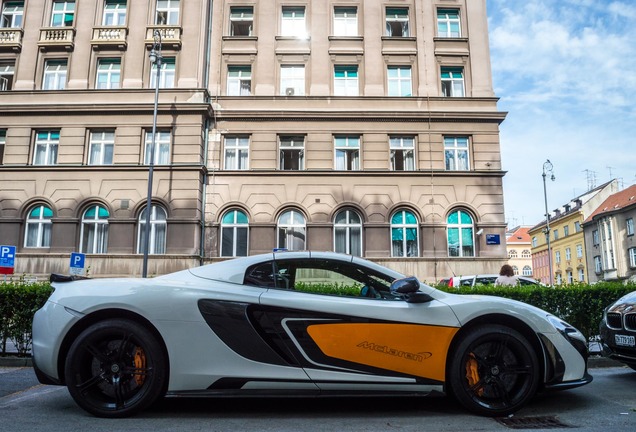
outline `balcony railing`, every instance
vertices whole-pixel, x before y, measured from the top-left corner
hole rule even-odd
[[[74,43],[75,29],[70,27],[53,27],[49,28],[40,28],[40,37],[38,43],[38,45],[42,51],[61,49],[72,51],[74,47]]]
[[[119,49],[126,49],[127,45],[127,41],[128,27],[118,27],[108,26],[106,27],[94,27],[91,42],[93,49],[98,49],[101,47],[111,47],[115,46]]]
[[[22,45],[22,41],[23,29],[19,28],[0,28],[0,50],[6,50],[21,51]]]
[[[161,37],[161,41],[163,46],[170,46],[174,49],[181,49],[181,37],[182,31],[181,27],[177,26],[156,25],[154,26],[148,26],[147,29],[145,41],[146,45],[152,46],[154,42],[154,31],[159,30]]]

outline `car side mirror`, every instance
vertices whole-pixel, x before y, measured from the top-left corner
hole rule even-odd
[[[420,292],[419,293],[420,283],[416,277],[412,276],[406,278],[394,280],[390,287],[391,293],[403,296],[408,303],[423,303],[431,301],[433,299],[430,295]]]

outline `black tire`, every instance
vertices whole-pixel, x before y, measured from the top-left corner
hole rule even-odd
[[[450,358],[448,374],[448,383],[451,393],[459,403],[472,412],[486,416],[506,416],[520,409],[537,391],[540,375],[539,362],[532,346],[520,333],[508,327],[497,325],[484,325],[470,330],[463,336]]]
[[[161,345],[152,332],[136,322],[124,319],[108,319],[92,325],[83,331],[71,345],[65,364],[66,384],[71,395],[77,404],[86,411],[98,417],[115,418],[130,416],[152,404],[162,393],[167,376],[167,364]]]

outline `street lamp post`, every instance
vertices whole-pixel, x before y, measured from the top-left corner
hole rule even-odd
[[[547,174],[551,175],[550,179],[554,182],[555,178],[553,171],[553,165],[548,158],[543,165],[543,173],[542,171],[545,206],[546,226],[545,231],[547,246],[548,257],[549,273],[549,277],[550,285],[553,285],[553,271],[552,258],[550,238],[550,220],[548,208],[547,192],[546,181]]]
[[[155,29],[153,34],[154,42],[151,50],[149,54],[150,63],[156,67],[155,94],[154,101],[153,120],[151,144],[149,155],[148,188],[147,197],[145,226],[144,229],[143,262],[142,277],[147,278],[149,248],[150,244],[150,226],[152,206],[152,195],[153,183],[154,163],[156,140],[158,101],[160,83],[162,59],[161,50],[161,34],[159,30]]]

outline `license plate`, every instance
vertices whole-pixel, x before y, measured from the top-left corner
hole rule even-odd
[[[636,336],[618,335],[619,334],[615,335],[615,341],[616,345],[623,346],[627,346],[632,347],[636,346]]]

